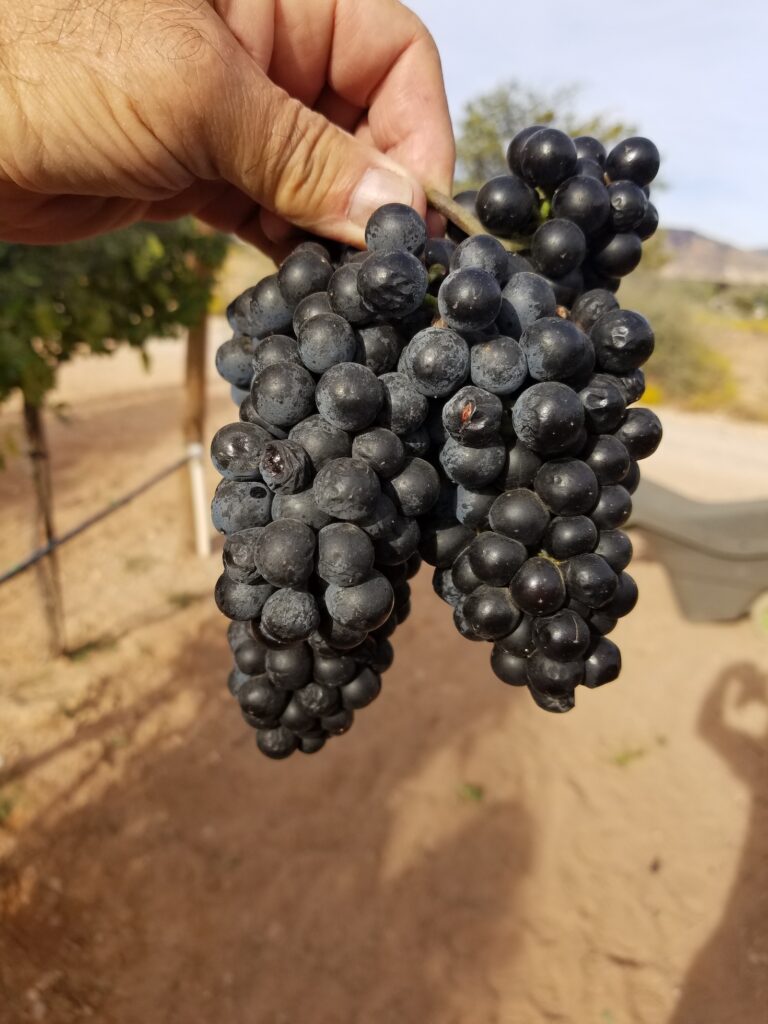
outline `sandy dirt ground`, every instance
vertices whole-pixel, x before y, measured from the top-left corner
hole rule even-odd
[[[352,731],[314,757],[273,764],[258,756],[226,690],[225,623],[209,598],[219,561],[191,558],[185,479],[179,473],[62,550],[70,657],[48,661],[34,572],[0,589],[0,1023],[145,1024],[762,1024],[768,1016],[768,642],[748,621],[714,626],[682,620],[662,566],[640,556],[633,569],[642,591],[637,611],[615,631],[626,665],[619,683],[580,695],[576,710],[563,718],[541,713],[523,692],[502,686],[487,668],[488,649],[456,636],[425,572],[417,579],[413,613],[395,637],[396,659],[379,702],[360,714]],[[68,368],[56,398],[71,403],[69,422],[51,422],[58,528],[64,530],[179,454],[179,346],[157,346],[154,374],[144,377],[131,353]],[[768,497],[767,428],[669,412],[665,445],[648,465],[648,475],[700,497]],[[30,491],[24,462],[13,455],[0,479],[0,566],[8,565],[30,548]],[[212,385],[211,431],[232,416],[224,387]],[[17,435],[16,411],[0,416],[0,437]]]

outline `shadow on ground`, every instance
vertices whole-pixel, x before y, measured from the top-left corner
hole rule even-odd
[[[733,886],[719,923],[697,955],[683,980],[681,997],[668,1024],[757,1024],[768,1019],[768,732],[761,736],[754,736],[726,722],[726,710],[729,704],[739,707],[755,702],[768,709],[768,678],[749,662],[731,665],[717,677],[703,704],[699,718],[699,734],[726,762],[751,794],[751,815]]]
[[[514,925],[516,893],[533,855],[529,817],[518,803],[448,801],[449,827],[435,835],[432,814],[396,872],[386,858],[397,840],[394,807],[399,790],[440,750],[473,726],[490,705],[474,700],[451,720],[430,712],[431,697],[408,677],[417,642],[415,629],[405,636],[379,705],[346,736],[316,757],[275,764],[259,758],[220,680],[224,651],[222,622],[210,620],[168,671],[169,685],[203,694],[198,720],[129,762],[121,781],[53,825],[44,823],[27,836],[0,878],[4,924],[0,945],[0,1022],[7,1024],[43,1018],[55,1024],[93,1019],[102,1024],[212,1024],[356,1024],[474,1023],[473,1007],[492,1000],[492,970],[513,960],[520,941]],[[115,723],[89,726],[88,740]],[[426,725],[424,731],[407,726],[413,713]]]

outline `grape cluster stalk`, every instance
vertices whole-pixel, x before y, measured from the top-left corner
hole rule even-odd
[[[451,199],[431,193],[432,204],[450,217],[446,238],[428,238],[424,221],[413,209],[396,203],[380,207],[369,219],[362,251],[319,240],[303,241],[273,273],[235,299],[226,312],[234,335],[217,350],[217,366],[239,407],[239,420],[220,429],[210,445],[213,463],[222,477],[211,505],[214,524],[224,535],[223,570],[215,588],[216,605],[232,621],[227,634],[234,661],[228,685],[263,754],[276,759],[320,750],[329,738],[346,733],[356,715],[379,695],[382,675],[393,661],[392,635],[411,611],[409,581],[424,561],[434,568],[434,590],[453,610],[454,627],[468,640],[491,643],[490,668],[505,683],[526,688],[539,707],[558,713],[574,707],[576,687],[597,688],[620,675],[621,652],[607,636],[637,602],[637,586],[627,571],[633,546],[623,529],[639,479],[638,461],[654,453],[662,436],[658,417],[638,402],[645,389],[643,366],[655,347],[653,330],[642,314],[621,308],[616,297],[621,278],[634,270],[659,221],[647,187],[660,169],[658,150],[648,138],[626,138],[609,151],[594,137],[571,138],[555,128],[533,125],[514,137],[506,154],[510,172]]]

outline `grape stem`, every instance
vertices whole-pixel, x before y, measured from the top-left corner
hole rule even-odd
[[[429,205],[457,227],[468,235],[490,234],[484,227],[480,221],[452,198],[431,187],[427,186],[425,191]],[[504,248],[511,252],[518,252],[527,248],[529,243],[525,241],[518,241],[498,238],[498,240]]]

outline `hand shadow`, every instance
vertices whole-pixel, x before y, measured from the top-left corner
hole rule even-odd
[[[683,982],[681,995],[668,1024],[754,1024],[768,1020],[768,720],[765,734],[758,738],[726,722],[727,708],[743,708],[753,702],[768,708],[768,678],[752,663],[743,662],[727,667],[716,679],[702,706],[698,723],[699,733],[724,759],[752,794],[750,820],[735,879],[720,921],[695,958]]]

